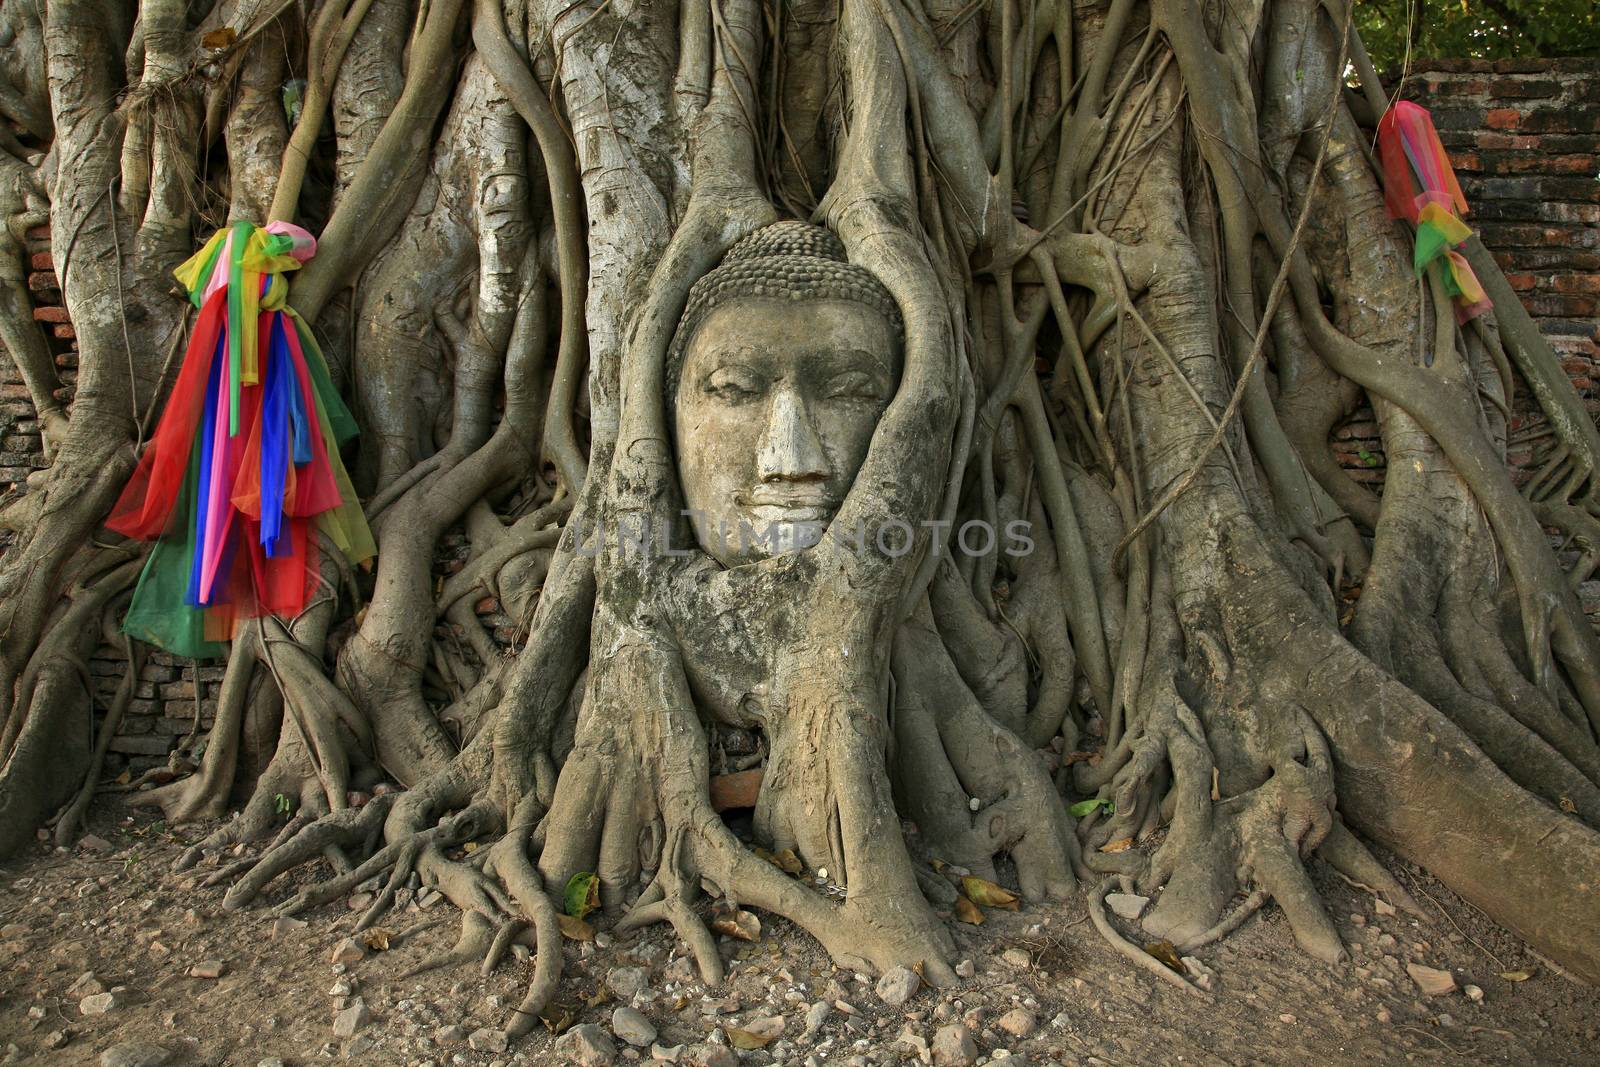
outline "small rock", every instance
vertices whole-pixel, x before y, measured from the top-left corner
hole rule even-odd
[[[909,1023],[901,1031],[896,1040],[897,1047],[903,1051],[907,1051],[916,1056],[918,1060],[924,1063],[931,1063],[931,1052],[926,1039],[916,1032]]]
[[[432,1035],[435,1043],[440,1044],[454,1044],[466,1040],[466,1032],[463,1026],[453,1024],[437,1028]]]
[[[42,1047],[48,1050],[54,1050],[64,1047],[69,1041],[71,1036],[65,1029],[52,1031],[46,1034],[42,1040]]]
[[[786,1022],[782,1017],[770,1016],[756,1016],[745,1023],[742,1029],[751,1034],[769,1043],[782,1034],[785,1028]]]
[[[970,979],[974,977],[976,973],[976,968],[974,962],[970,958],[959,961],[955,967],[955,972],[957,976],[963,979]]]
[[[651,1059],[658,1062],[677,1064],[680,1060],[684,1052],[685,1046],[681,1044],[668,1047],[657,1044],[653,1044],[651,1050]]]
[[[1195,984],[1205,991],[1212,991],[1215,985],[1215,972],[1208,967],[1203,961],[1193,956],[1183,956],[1181,961],[1193,976]]]
[[[1476,985],[1469,984],[1463,987],[1463,991],[1467,998],[1477,1003],[1482,1003],[1484,999],[1484,991]]]
[[[80,999],[87,996],[106,992],[106,987],[91,970],[81,974],[66,991],[67,997],[75,997]]]
[[[190,968],[188,973],[190,977],[206,979],[219,979],[225,971],[225,963],[220,960],[212,959],[199,961]]]
[[[1407,963],[1406,970],[1423,994],[1429,996],[1445,995],[1453,992],[1458,988],[1450,971],[1438,969],[1419,964]]]
[[[88,834],[78,840],[78,847],[87,851],[98,853],[105,853],[110,851],[114,848],[109,841],[97,835]]]
[[[347,1039],[352,1037],[370,1022],[370,1014],[362,998],[355,998],[350,1005],[336,1014],[333,1025],[333,1036],[339,1039]]]
[[[613,1034],[627,1044],[637,1048],[644,1048],[652,1045],[658,1035],[656,1027],[642,1013],[627,1005],[617,1007],[613,1012],[611,1022]]]
[[[606,983],[619,1000],[629,1001],[648,986],[648,973],[641,967],[616,967],[607,972]]]
[[[936,1067],[969,1067],[976,1062],[978,1051],[977,1046],[970,1030],[964,1024],[952,1024],[938,1028],[932,1047],[933,1062]]]
[[[819,1000],[808,1008],[805,1019],[805,1025],[800,1040],[807,1041],[813,1038],[825,1024],[832,1011],[832,1007],[826,1000]]]
[[[680,1062],[692,1067],[738,1067],[739,1059],[731,1050],[724,1046],[710,1043],[700,1043],[689,1046]]]
[[[555,1045],[558,1054],[564,1055],[569,1062],[584,1067],[610,1067],[616,1057],[616,1047],[611,1037],[600,1026],[593,1024],[584,1024],[571,1028]]]
[[[292,934],[306,927],[306,922],[289,916],[281,916],[274,920],[270,930],[271,938],[278,939]]]
[[[508,1038],[504,1031],[489,1027],[485,1027],[473,1031],[468,1038],[469,1047],[474,1051],[494,1053],[501,1053],[506,1051],[508,1047]]]
[[[330,958],[330,963],[350,965],[359,961],[366,955],[365,946],[352,938],[344,938],[333,949]]]
[[[1022,1008],[1016,1008],[1004,1014],[997,1020],[996,1025],[1002,1030],[1014,1037],[1021,1039],[1031,1036],[1038,1028],[1037,1018],[1032,1012]]]
[[[878,998],[890,1007],[900,1007],[907,1003],[916,993],[921,983],[919,976],[908,968],[902,966],[891,969],[884,973],[877,983],[875,989]]]
[[[119,1003],[114,993],[105,992],[83,997],[79,1004],[80,1013],[85,1016],[103,1015],[112,1010]]]
[[[128,1041],[113,1046],[102,1052],[99,1061],[101,1067],[160,1067],[171,1059],[172,1051],[163,1046],[149,1042],[137,1041]]]
[[[1380,916],[1394,916],[1398,913],[1395,908],[1387,902],[1380,898],[1374,898],[1374,911]]]
[[[1293,1025],[1297,1023],[1297,1018],[1295,1015],[1287,1013],[1283,1013],[1278,1016],[1280,1022],[1289,1025]]]
[[[1443,1028],[1448,1028],[1452,1027],[1456,1024],[1453,1016],[1447,1013],[1441,1013],[1437,1018],[1438,1025]]]
[[[257,1067],[286,1067],[285,1063],[281,1058],[275,1057],[269,1057],[263,1059],[258,1062]]]
[[[29,929],[27,925],[23,923],[11,923],[0,926],[0,939],[7,939],[20,937],[26,934]]]
[[[1149,898],[1141,895],[1121,893],[1108,893],[1105,898],[1105,902],[1112,912],[1126,920],[1136,920],[1149,902]]]
[[[1001,953],[1001,959],[1010,966],[1022,969],[1026,969],[1031,966],[1031,957],[1027,951],[1017,948],[1008,948]]]
[[[1379,1023],[1387,1025],[1392,1022],[1392,1015],[1387,1008],[1380,1008],[1376,1013],[1375,1017]]]

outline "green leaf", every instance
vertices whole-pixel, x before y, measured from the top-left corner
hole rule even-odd
[[[566,914],[581,919],[599,905],[599,881],[595,874],[588,872],[581,872],[572,876],[565,888],[563,900]]]
[[[1115,813],[1115,806],[1113,801],[1107,798],[1095,797],[1069,805],[1069,813],[1075,818],[1082,818],[1093,812],[1098,808],[1104,808],[1108,815]]]

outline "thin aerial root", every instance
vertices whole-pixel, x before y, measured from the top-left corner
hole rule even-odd
[[[1093,924],[1111,946],[1141,969],[1153,974],[1192,995],[1205,998],[1209,995],[1198,986],[1189,982],[1145,951],[1123,938],[1111,925],[1105,914],[1104,896],[1119,883],[1116,878],[1106,878],[1101,881],[1090,896],[1088,911]]]
[[[1340,819],[1336,819],[1327,836],[1317,849],[1317,854],[1348,880],[1374,894],[1385,898],[1396,907],[1423,918],[1429,917],[1412,896],[1349,830]]]
[[[1215,942],[1227,936],[1237,929],[1251,916],[1262,907],[1269,898],[1269,894],[1263,890],[1258,889],[1251,892],[1240,905],[1207,930],[1174,947],[1181,952],[1191,954],[1198,949]]]
[[[408,869],[410,865],[405,850],[413,843],[408,839],[380,849],[356,868],[310,887],[285,900],[273,910],[276,915],[291,916],[309,908],[319,906],[345,894],[364,881],[381,873],[392,864],[399,865],[404,858]]]
[[[417,965],[397,976],[401,980],[407,980],[421,974],[438,969],[465,965],[482,959],[492,943],[496,928],[492,922],[479,912],[467,910],[463,915],[462,930],[457,942],[451,949],[427,958]]]
[[[384,801],[391,793],[373,800],[363,807],[336,811],[308,825],[285,844],[264,854],[259,862],[224,895],[223,906],[226,910],[237,910],[251,901],[278,875],[306,861],[323,854],[327,846],[364,839],[373,821],[381,824],[390,804]]]
[[[667,917],[678,934],[690,948],[696,959],[703,982],[709,986],[720,984],[724,974],[724,965],[709,929],[687,902],[680,898],[669,898],[664,904]]]
[[[512,943],[530,924],[524,919],[513,918],[501,924],[482,962],[480,973],[486,977],[491,974],[502,959]]]
[[[413,871],[415,848],[414,844],[412,848],[402,851],[382,890],[375,898],[356,925],[355,929],[360,932],[368,929],[391,906],[397,892]]]

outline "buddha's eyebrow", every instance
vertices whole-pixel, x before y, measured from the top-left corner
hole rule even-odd
[[[887,372],[891,361],[880,353],[870,351],[857,348],[835,350],[840,354],[850,357],[854,360],[870,365],[873,369]]]

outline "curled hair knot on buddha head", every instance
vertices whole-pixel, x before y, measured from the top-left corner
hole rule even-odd
[[[830,230],[794,220],[772,223],[735,242],[719,265],[694,283],[667,355],[665,379],[668,411],[673,405],[686,349],[703,320],[717,307],[741,298],[764,298],[784,300],[846,300],[866,306],[884,316],[898,341],[903,337],[903,324],[898,306],[889,291],[872,272],[847,260],[844,245]]]

